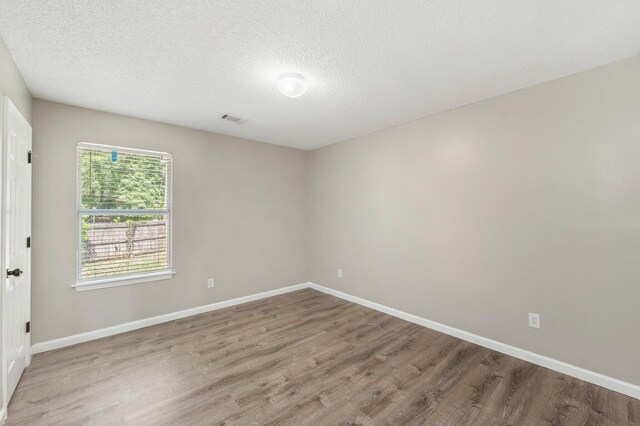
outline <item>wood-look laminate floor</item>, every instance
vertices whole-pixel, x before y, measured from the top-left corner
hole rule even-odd
[[[640,424],[640,401],[555,372],[310,289],[299,291],[33,356],[9,406],[7,425],[125,424],[138,425],[278,424],[297,425],[371,424],[486,425],[611,425]]]

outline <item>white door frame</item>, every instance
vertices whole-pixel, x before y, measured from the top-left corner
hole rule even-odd
[[[6,276],[4,272],[7,268],[6,261],[6,237],[4,233],[6,218],[4,212],[6,172],[6,142],[8,139],[8,127],[6,124],[10,112],[16,114],[29,128],[31,138],[31,126],[11,101],[8,96],[4,96],[3,102],[2,141],[2,145],[0,151],[0,214],[1,218],[0,225],[0,285],[1,289],[0,296],[0,318],[1,326],[0,328],[2,336],[0,349],[1,353],[1,362],[2,408],[0,412],[0,425],[7,413],[7,407],[9,402],[7,392],[7,379],[6,375],[7,359],[7,354],[5,350],[5,329],[6,321],[5,314],[7,310],[5,306]],[[26,304],[25,308],[26,318],[31,318],[31,250],[27,250],[27,263],[25,267],[29,277],[26,293]],[[26,347],[25,356],[25,365],[28,366],[31,361],[32,352],[31,343],[31,334],[27,332],[25,342]],[[28,205],[28,216],[27,220],[29,235],[31,234],[31,198],[29,198]],[[30,186],[32,179],[30,176],[29,181]]]

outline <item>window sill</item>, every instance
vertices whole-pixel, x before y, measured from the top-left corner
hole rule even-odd
[[[101,289],[120,286],[137,284],[140,283],[170,279],[175,275],[175,271],[170,270],[168,271],[163,271],[151,273],[125,276],[123,277],[97,279],[77,282],[72,286],[77,292]]]

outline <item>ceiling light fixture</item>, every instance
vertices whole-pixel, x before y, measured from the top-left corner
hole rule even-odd
[[[277,85],[278,90],[284,95],[288,97],[295,98],[301,96],[305,93],[307,89],[307,85],[304,76],[298,73],[285,73],[280,76]]]

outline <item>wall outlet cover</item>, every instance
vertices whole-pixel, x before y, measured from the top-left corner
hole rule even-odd
[[[529,319],[528,324],[529,322],[529,327],[540,329],[540,315],[536,313],[529,313]]]

